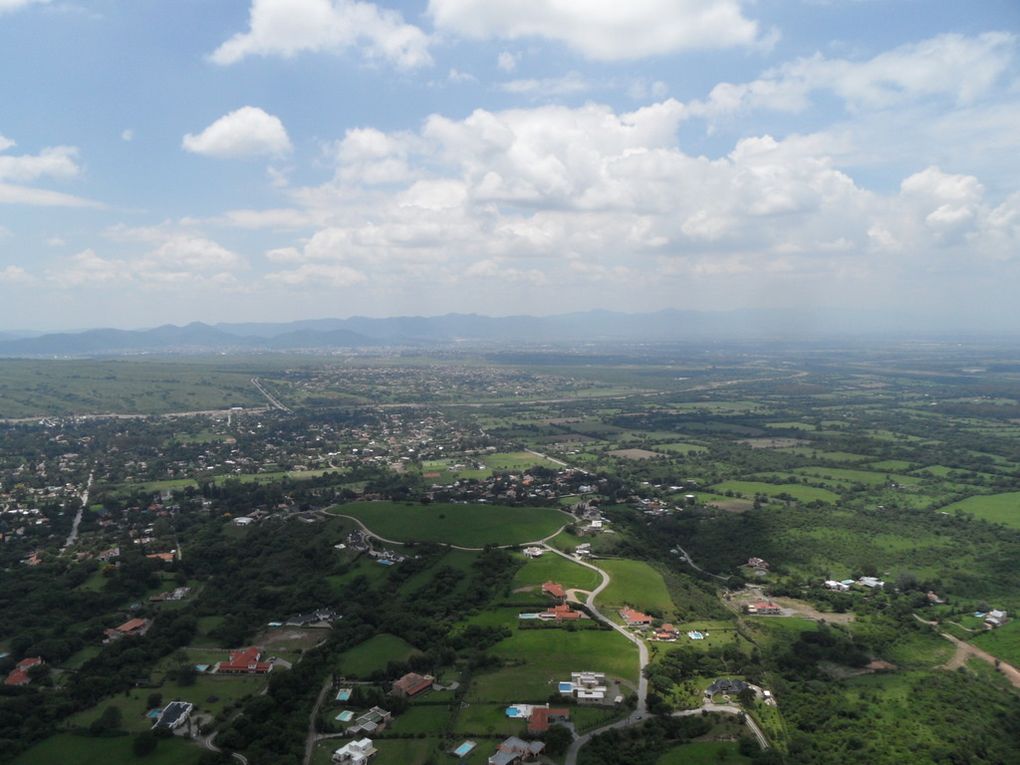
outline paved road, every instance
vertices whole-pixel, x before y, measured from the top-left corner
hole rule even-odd
[[[293,414],[293,411],[288,407],[279,401],[276,397],[269,393],[259,381],[257,377],[253,377],[250,382],[267,400],[272,407],[287,413]]]
[[[719,575],[706,571],[696,564],[694,562],[687,551],[678,545],[675,545],[676,549],[680,550],[681,554],[681,560],[689,565],[697,571],[703,574],[714,577],[724,582],[728,581],[728,577]]]
[[[79,528],[84,512],[87,506],[94,477],[94,472],[90,472],[85,489],[80,497],[80,506],[73,521],[71,530],[63,549],[67,549],[75,543],[78,536]]]
[[[207,416],[217,418],[230,418],[233,409],[216,409],[214,410],[194,410],[190,411],[144,414],[107,413],[93,414],[43,415],[26,418],[6,418],[0,419],[0,424],[34,424],[44,420],[58,421],[71,420],[137,420],[167,418],[182,418],[200,416]],[[243,413],[253,414],[269,412],[269,407],[252,407],[242,409]]]
[[[345,518],[354,521],[368,537],[375,539],[386,544],[403,546],[409,543],[382,537],[369,529],[361,520],[354,516],[340,513],[333,513],[325,510],[321,512],[331,517]],[[562,532],[566,525],[564,525],[546,537],[535,541],[504,545],[495,545],[500,549],[506,549],[518,547],[543,546],[550,540]],[[469,547],[437,542],[436,544],[453,549],[465,551],[483,551],[485,547]]]

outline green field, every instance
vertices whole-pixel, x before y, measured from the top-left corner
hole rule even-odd
[[[591,590],[601,582],[601,576],[591,569],[568,560],[552,552],[546,552],[542,557],[535,559],[526,559],[526,563],[517,572],[511,584],[514,589],[527,586],[540,585],[547,581],[555,581],[567,588]]]
[[[632,683],[636,682],[638,673],[637,650],[627,639],[615,631],[603,630],[535,630],[515,630],[514,635],[502,641],[490,650],[491,654],[507,662],[509,666],[494,672],[476,675],[468,695],[468,701],[499,702],[543,702],[554,692],[558,681],[570,678],[570,673],[576,671],[599,671],[625,679]]]
[[[1015,667],[1020,667],[1020,621],[1011,613],[1011,621],[999,628],[982,633],[972,640],[974,644]]]
[[[502,471],[509,470],[520,470],[536,466],[540,466],[554,469],[561,466],[549,459],[530,452],[521,451],[519,452],[497,453],[484,455],[481,462],[489,468]]]
[[[833,503],[840,499],[838,495],[825,489],[797,484],[774,484],[751,481],[729,480],[710,487],[715,493],[724,493],[728,491],[748,497],[752,497],[756,494],[763,494],[770,497],[786,494],[802,502],[822,501],[828,503]]]
[[[654,444],[655,451],[684,455],[703,453],[708,451],[707,447],[700,445],[682,442],[676,443]]]
[[[192,765],[198,762],[204,750],[196,745],[178,738],[160,741],[155,751],[142,760],[135,756],[132,750],[133,736],[105,737],[98,738],[68,734],[59,734],[26,751],[14,760],[14,765],[134,765],[139,762],[148,765]]]
[[[330,512],[356,517],[372,531],[382,537],[399,541],[435,542],[472,547],[481,547],[487,544],[517,544],[540,539],[552,534],[569,520],[568,516],[551,508],[531,507],[509,507],[496,505],[435,503],[426,505],[390,502],[357,502],[332,508]]]
[[[697,742],[678,746],[663,755],[657,760],[656,765],[740,765],[751,762],[751,759],[740,754],[737,745],[732,742]]]
[[[344,675],[363,678],[370,676],[374,672],[384,670],[389,662],[404,662],[418,650],[400,638],[389,634],[377,635],[345,652],[340,657],[337,667],[338,672]]]
[[[940,509],[944,512],[952,513],[958,510],[972,514],[976,517],[1013,528],[1020,528],[1020,491],[1007,493],[971,497]]]
[[[599,595],[598,602],[608,608],[625,605],[629,605],[641,610],[650,610],[670,619],[675,607],[661,573],[645,562],[620,559],[613,560],[600,560],[597,564],[610,575],[611,581],[608,587]]]

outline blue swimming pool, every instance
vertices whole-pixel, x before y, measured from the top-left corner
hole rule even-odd
[[[453,754],[458,757],[465,757],[476,748],[476,743],[472,741],[465,741],[453,750]]]

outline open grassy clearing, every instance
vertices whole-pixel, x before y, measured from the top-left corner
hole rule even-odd
[[[1014,618],[1010,622],[999,628],[981,633],[972,640],[973,644],[1016,667],[1020,667],[1020,619]]]
[[[676,443],[656,444],[654,446],[655,451],[673,454],[687,455],[705,453],[709,450],[707,446],[684,442],[674,442]]]
[[[792,472],[796,474],[825,478],[829,478],[874,486],[884,485],[890,481],[904,485],[915,485],[921,483],[922,479],[912,476],[893,474],[855,469],[833,468],[821,466],[811,466],[800,468],[795,468]]]
[[[560,466],[556,463],[549,459],[526,451],[519,452],[497,453],[487,454],[482,457],[482,462],[488,467],[495,470],[520,470],[536,466],[556,469]]]
[[[675,608],[662,574],[646,562],[614,558],[613,560],[600,560],[597,564],[611,576],[611,583],[599,596],[599,605],[608,608],[626,605],[660,614],[666,618],[671,618]]]
[[[607,630],[554,630],[532,629],[515,631],[512,637],[503,640],[491,649],[490,653],[509,663],[505,668],[475,676],[468,694],[468,701],[499,702],[544,702],[556,689],[556,682],[570,679],[570,673],[576,671],[600,671],[635,684],[638,673],[637,648],[618,632]]]
[[[404,662],[418,651],[401,638],[388,634],[376,635],[342,654],[337,662],[337,671],[346,676],[366,678],[375,672],[384,670],[389,662]]]
[[[132,751],[134,736],[102,738],[64,734],[58,734],[29,749],[14,760],[15,765],[132,765],[143,762],[147,765],[192,765],[198,762],[204,750],[190,742],[177,738],[160,741],[155,751],[141,760]]]
[[[219,486],[231,481],[243,483],[270,483],[286,479],[299,481],[320,477],[329,473],[336,473],[339,477],[344,472],[335,468],[295,471],[282,471],[246,474],[224,474],[204,476],[197,478],[187,478],[112,484],[101,486],[102,491],[118,495],[140,492],[149,493],[180,490],[190,487],[198,487],[200,483],[210,483]]]
[[[515,575],[511,585],[515,589],[527,586],[540,585],[547,581],[555,581],[567,588],[590,590],[597,586],[601,580],[599,573],[548,551],[538,559],[528,559]]]
[[[839,463],[853,463],[864,462],[872,458],[867,455],[841,451],[829,451],[807,446],[798,446],[794,447],[783,448],[776,450],[780,453],[807,457],[811,459],[829,461]]]
[[[825,489],[797,484],[773,484],[761,482],[750,481],[728,480],[710,487],[714,493],[723,494],[728,491],[748,497],[752,497],[756,494],[763,494],[774,498],[780,495],[788,495],[799,501],[804,502],[822,501],[828,503],[835,503],[840,497],[835,493]]]
[[[569,521],[569,517],[561,512],[549,508],[535,507],[512,507],[482,504],[459,504],[437,503],[425,505],[382,501],[378,502],[357,502],[331,508],[330,512],[356,517],[375,533],[385,538],[401,541],[436,542],[471,547],[481,547],[487,544],[517,544],[547,537]]]
[[[970,497],[966,499],[941,508],[943,512],[953,513],[957,510],[972,514],[976,517],[1013,528],[1020,528],[1020,492],[1005,493]]]

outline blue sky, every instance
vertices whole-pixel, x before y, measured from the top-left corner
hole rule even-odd
[[[1020,6],[1015,1],[861,0],[518,0],[427,0],[373,3],[351,0],[0,0],[0,329],[61,328],[463,311],[546,314],[591,308],[847,307],[918,314],[981,325],[1020,327],[1020,62]]]

